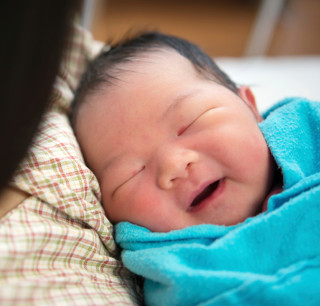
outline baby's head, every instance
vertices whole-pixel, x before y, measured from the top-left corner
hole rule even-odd
[[[256,108],[254,97],[248,87],[238,87],[216,65],[211,59],[196,46],[184,40],[157,33],[148,33],[125,42],[100,55],[92,64],[79,87],[72,119],[77,137],[87,163],[97,177],[101,187],[103,204],[107,215],[112,222],[128,221],[148,228],[153,231],[164,232],[204,223],[223,225],[235,225],[258,213],[271,185],[273,177],[273,161],[264,138],[257,124],[262,120]]]

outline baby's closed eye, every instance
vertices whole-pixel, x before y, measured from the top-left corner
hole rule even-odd
[[[123,186],[132,179],[140,173],[145,169],[145,165],[143,165],[140,169],[132,171],[130,175],[119,184],[118,183],[112,192],[111,197],[114,197],[115,193]]]
[[[181,136],[181,135],[195,124],[198,120],[202,118],[202,116],[208,112],[209,111],[213,110],[215,108],[211,108],[209,109],[204,111],[197,116],[188,124],[179,128],[178,133],[177,131],[177,136]]]

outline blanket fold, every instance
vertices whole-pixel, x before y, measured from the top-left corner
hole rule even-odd
[[[320,132],[320,103],[299,98],[285,99],[265,113],[265,119],[259,126],[284,177],[284,191],[269,198],[268,211],[234,226],[201,225],[167,233],[154,233],[144,228],[128,223],[121,223],[116,226],[116,239],[123,249],[122,256],[124,263],[131,271],[144,277],[145,281],[144,291],[146,304],[151,305],[320,305]]]

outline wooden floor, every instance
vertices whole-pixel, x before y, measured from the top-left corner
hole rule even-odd
[[[98,1],[94,21],[92,25],[92,31],[95,38],[104,41],[123,37],[128,31],[151,30],[159,30],[167,33],[184,37],[198,44],[207,52],[213,56],[242,56],[245,52],[259,7],[260,1],[256,0],[226,0],[222,1],[214,0],[104,0]],[[320,54],[320,0],[287,0],[284,9],[281,14],[279,22],[267,51],[266,55]]]

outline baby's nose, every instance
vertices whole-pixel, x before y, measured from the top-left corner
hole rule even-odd
[[[166,151],[162,150],[158,153],[157,160],[158,158],[157,177],[157,182],[158,186],[162,189],[168,189],[172,188],[175,182],[180,179],[188,177],[190,169],[194,163],[198,161],[199,157],[197,152],[189,149],[181,148],[166,148]]]

